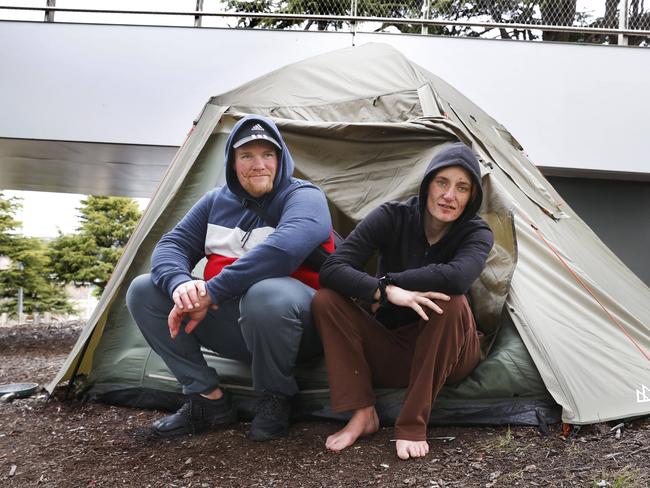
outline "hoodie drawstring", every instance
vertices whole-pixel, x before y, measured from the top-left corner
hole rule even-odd
[[[247,228],[244,234],[240,240],[242,248],[244,248],[249,239],[252,234],[252,231],[256,228],[261,221],[261,218],[257,211],[251,209],[251,205],[257,205],[257,203],[252,201],[248,199],[243,199],[243,205],[245,209],[252,210],[256,217],[247,225]],[[258,206],[263,209],[266,202],[266,195]]]
[[[259,222],[261,217],[257,216],[256,217],[248,228],[240,240],[242,248],[244,248],[249,239],[252,234],[252,232]]]

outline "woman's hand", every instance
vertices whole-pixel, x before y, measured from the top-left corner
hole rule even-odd
[[[439,314],[443,314],[443,310],[432,300],[438,300],[449,301],[450,297],[442,293],[430,291],[424,292],[406,290],[390,283],[386,288],[386,296],[388,301],[396,306],[408,307],[414,310],[423,320],[428,321],[429,319],[423,308],[427,308]]]

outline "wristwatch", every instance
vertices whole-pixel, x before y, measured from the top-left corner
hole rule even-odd
[[[379,280],[378,288],[380,293],[379,303],[382,307],[387,305],[389,303],[386,291],[386,287],[391,284],[393,284],[393,280],[387,275],[383,275]]]

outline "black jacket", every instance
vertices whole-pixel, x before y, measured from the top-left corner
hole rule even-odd
[[[476,215],[482,201],[482,194],[479,164],[471,150],[462,143],[455,143],[441,150],[430,163],[421,183],[419,195],[411,198],[405,202],[389,202],[382,205],[369,214],[327,260],[321,269],[320,278],[321,285],[366,302],[371,302],[378,287],[378,277],[388,275],[397,286],[409,290],[441,292],[452,295],[465,294],[484,268],[488,254],[493,244],[493,235],[485,221]],[[437,243],[429,245],[424,233],[423,220],[429,183],[437,171],[447,166],[463,166],[472,176],[476,192],[463,213]],[[397,307],[390,304],[377,312],[377,319],[388,327],[392,328],[419,320],[418,315],[409,308]],[[375,252],[379,252],[377,277],[370,276],[362,270]]]

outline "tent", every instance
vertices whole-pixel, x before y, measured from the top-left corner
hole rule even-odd
[[[282,68],[209,100],[170,166],[128,244],[97,307],[59,374],[47,387],[50,392],[67,382],[70,388],[92,400],[143,407],[172,408],[179,402],[179,385],[156,354],[149,349],[125,308],[125,293],[131,279],[149,270],[151,251],[161,235],[173,226],[204,192],[224,182],[223,155],[225,140],[234,123],[247,113],[270,116],[282,131],[296,161],[296,176],[312,180],[326,192],[337,229],[345,235],[358,220],[383,201],[403,199],[415,193],[428,160],[446,144],[460,140],[472,146],[480,159],[485,196],[481,214],[493,229],[496,241],[486,268],[470,292],[479,327],[485,334],[485,358],[471,375],[459,385],[445,387],[433,406],[431,421],[480,424],[497,423],[543,424],[560,419],[570,424],[585,424],[650,414],[650,290],[627,268],[568,206],[534,166],[512,134],[447,83],[405,58],[395,49],[376,43],[323,54]],[[301,387],[300,404],[305,413],[329,416],[328,393],[323,363],[300,365],[296,374]],[[219,371],[226,386],[234,392],[243,412],[253,399],[248,367],[206,351],[206,357]],[[380,416],[387,421],[395,418],[404,391],[382,390],[378,391]]]

